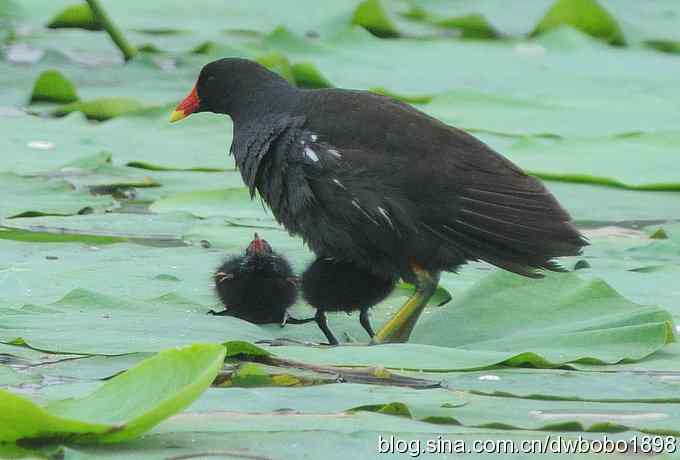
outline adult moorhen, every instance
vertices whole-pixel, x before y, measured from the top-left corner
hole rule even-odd
[[[374,343],[407,341],[422,311],[436,289],[441,271],[454,271],[468,260],[482,260],[526,277],[541,278],[540,269],[561,270],[554,257],[578,255],[587,242],[570,222],[570,217],[543,184],[466,132],[445,124],[398,100],[369,92],[339,89],[300,90],[278,75],[250,60],[231,58],[211,62],[202,69],[195,87],[170,116],[173,122],[196,112],[211,112],[230,115],[235,125],[231,152],[252,195],[256,192],[268,203],[276,219],[292,234],[300,235],[315,254],[356,265],[386,279],[397,276],[416,285],[416,292],[373,338]]]

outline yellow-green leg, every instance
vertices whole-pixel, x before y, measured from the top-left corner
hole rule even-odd
[[[434,294],[439,281],[439,272],[430,272],[414,266],[413,270],[415,277],[415,281],[416,291],[400,309],[378,332],[372,339],[372,344],[391,343],[404,343],[408,341],[413,330],[422,312],[430,299]]]

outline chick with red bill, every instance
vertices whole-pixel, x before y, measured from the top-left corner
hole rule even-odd
[[[316,309],[315,320],[327,339],[330,345],[337,345],[338,341],[327,324],[326,312],[344,312],[349,313],[359,311],[359,322],[372,340],[375,335],[371,326],[368,313],[371,308],[386,298],[393,291],[396,281],[396,276],[385,277],[377,275],[362,267],[350,262],[339,261],[328,257],[320,257],[310,264],[301,277],[301,288],[303,297],[307,303]]]
[[[296,301],[298,296],[297,281],[290,264],[283,256],[273,251],[268,242],[255,233],[254,238],[247,248],[244,255],[229,258],[217,269],[214,275],[215,290],[225,309],[218,312],[212,310],[208,313],[219,316],[233,316],[257,324],[276,323],[280,324],[306,322],[288,316],[288,310]]]
[[[256,62],[232,57],[208,63],[201,71],[194,89],[170,117],[174,122],[198,111],[230,115],[235,127],[231,150],[246,185],[269,205],[275,218],[292,234],[299,235],[317,255],[348,262],[385,279],[398,276],[416,286],[416,292],[373,338],[373,343],[407,342],[419,317],[437,287],[441,271],[452,271],[469,261],[483,261],[526,277],[539,278],[542,270],[562,271],[554,258],[578,255],[587,242],[571,222],[571,217],[540,180],[523,172],[520,168],[471,135],[434,118],[399,100],[369,92],[339,89],[300,89]]]

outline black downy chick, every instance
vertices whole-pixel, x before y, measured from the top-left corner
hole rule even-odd
[[[289,262],[281,255],[273,251],[270,245],[256,234],[243,255],[230,258],[219,267],[214,275],[214,279],[216,292],[226,310],[218,312],[211,310],[209,314],[221,316],[233,316],[256,324],[277,323],[284,325],[288,322],[297,324],[298,320],[288,317],[287,309],[296,302],[298,294],[295,276]]]
[[[388,296],[395,286],[396,278],[379,276],[368,270],[350,262],[339,261],[332,258],[320,257],[313,262],[302,275],[301,286],[304,299],[317,310],[314,318],[331,345],[338,345],[337,340],[327,325],[326,312],[332,312],[341,311],[345,312],[360,311],[359,319],[362,326],[372,339],[374,333],[369,321],[368,310]]]

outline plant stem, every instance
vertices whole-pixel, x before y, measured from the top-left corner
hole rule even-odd
[[[126,61],[132,59],[137,52],[136,48],[128,42],[122,33],[110,19],[98,0],[86,0],[87,3],[97,19],[108,33],[113,41],[123,54]]]

